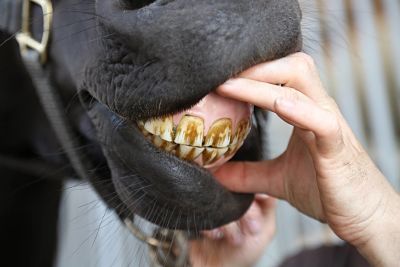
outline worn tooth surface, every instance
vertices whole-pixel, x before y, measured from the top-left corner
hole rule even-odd
[[[215,162],[221,158],[221,157],[225,155],[229,148],[227,147],[223,148],[219,148],[215,150],[217,150],[217,154],[214,158],[209,164],[211,164]]]
[[[229,148],[227,147],[225,148],[205,148],[205,149],[202,154],[203,164],[205,166],[213,163],[222,157],[227,152]]]
[[[228,157],[237,152],[243,143],[250,130],[250,121],[246,120],[241,120],[238,124],[235,134],[232,134],[232,121],[229,119],[221,119],[213,123],[208,132],[207,136],[203,137],[204,129],[204,123],[203,119],[194,116],[186,115],[181,120],[177,127],[175,135],[174,130],[172,117],[167,117],[159,119],[153,119],[146,122],[137,122],[138,126],[146,138],[152,142],[157,147],[173,154],[185,160],[192,161],[201,156],[203,166],[210,166],[224,156]]]
[[[178,145],[174,143],[165,141],[165,145],[163,147],[164,150],[168,152],[172,152]]]
[[[148,131],[147,132],[144,128],[140,128],[139,126],[139,128],[144,136],[147,137],[150,135]]]
[[[157,147],[168,152],[170,152],[175,149],[177,145],[173,143],[166,141],[162,139],[159,136],[153,135],[151,137],[151,142]]]
[[[154,135],[152,137],[152,142],[156,147],[161,148],[162,148],[163,144],[164,141],[158,136]]]
[[[140,130],[143,130],[144,128],[144,122],[142,121],[138,121],[137,124]]]
[[[203,142],[204,128],[204,122],[202,118],[197,117],[193,116],[187,115],[183,116],[176,129],[175,138],[174,142],[178,144],[188,145],[193,146],[201,147]]]
[[[236,153],[239,148],[243,145],[245,139],[250,131],[251,127],[250,126],[250,122],[247,120],[241,120],[238,124],[235,134],[233,137],[230,145],[226,156],[229,156]]]
[[[174,131],[174,125],[172,116],[168,116],[170,117],[166,117],[162,118],[162,122],[160,130],[160,134],[161,138],[167,141],[172,142],[174,138],[173,139]]]
[[[217,148],[228,147],[229,144],[231,139],[232,133],[232,123],[231,119],[229,119],[223,118],[225,119],[220,119],[213,123],[208,132],[205,138],[204,144],[202,145],[209,147],[215,147]]]
[[[204,148],[194,147],[183,145],[178,145],[177,149],[176,150],[176,155],[180,158],[186,160],[193,160],[197,158],[204,150]]]
[[[238,142],[230,146],[229,147],[227,152],[225,156],[227,157],[232,155],[236,153],[243,144],[244,142],[244,140],[239,140]]]
[[[148,119],[144,124],[144,126],[145,130],[154,135],[158,135],[159,131],[160,123],[161,125],[161,120],[159,119]]]
[[[216,157],[217,153],[216,149],[212,148],[205,148],[205,149],[202,154],[203,164],[203,165],[207,165],[208,164]]]
[[[173,141],[173,120],[171,116],[167,117],[160,118],[152,119],[151,119],[145,122],[143,127],[151,134],[161,136],[161,138],[167,141]]]
[[[241,120],[238,124],[235,134],[232,140],[231,145],[237,144],[240,140],[244,140],[249,132],[250,130],[250,122],[247,120]]]

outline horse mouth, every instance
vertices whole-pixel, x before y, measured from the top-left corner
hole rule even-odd
[[[244,142],[250,129],[253,107],[249,104],[225,98],[212,91],[190,109],[171,115],[139,121],[134,121],[124,118],[99,101],[92,99],[87,111],[94,125],[111,174],[112,183],[119,198],[131,214],[138,215],[162,227],[174,229],[193,230],[211,229],[239,219],[248,208],[253,199],[253,195],[230,192],[219,183],[211,173],[232,158]]]
[[[190,109],[176,114],[140,121],[137,124],[143,135],[156,147],[186,161],[193,162],[205,168],[212,170],[217,168],[233,157],[238,150],[243,144],[251,128],[251,116],[253,108],[251,105],[230,99],[227,99],[212,92],[204,97],[202,100]]]

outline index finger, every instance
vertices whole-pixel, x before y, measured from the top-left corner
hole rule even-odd
[[[244,71],[237,76],[239,78],[244,78],[276,85],[284,85],[282,86],[293,88],[299,91],[318,102],[328,96],[322,85],[313,59],[308,55],[304,53],[297,53],[272,61],[259,64]]]
[[[302,93],[292,88],[281,86],[249,79],[245,78],[235,78],[228,81],[217,88],[217,93],[225,97],[232,98],[244,102],[250,103],[263,109],[267,109],[271,111],[276,112],[276,108],[275,103],[277,99],[281,98],[300,99],[307,102],[312,101],[311,99]]]

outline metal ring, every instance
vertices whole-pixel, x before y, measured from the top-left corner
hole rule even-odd
[[[125,217],[124,222],[127,227],[134,236],[149,246],[150,259],[154,267],[161,267],[159,266],[168,267],[189,267],[190,265],[188,258],[188,242],[187,244],[188,237],[181,231],[176,231],[165,229],[156,229],[151,236],[146,235],[143,231],[139,229],[131,219]]]
[[[124,222],[127,227],[135,237],[142,241],[146,243],[150,246],[156,247],[160,247],[169,248],[170,244],[164,241],[159,240],[151,236],[149,236],[147,235],[136,226],[131,219],[125,217]]]
[[[45,65],[47,58],[47,49],[50,37],[51,27],[52,22],[53,18],[53,8],[51,0],[24,0],[22,7],[22,27],[21,31],[15,36],[18,42],[20,47],[21,53],[25,53],[29,48],[34,50],[39,53],[41,63]],[[39,41],[35,40],[30,30],[31,17],[30,13],[31,5],[35,4],[41,7],[43,15],[43,24],[42,39]]]

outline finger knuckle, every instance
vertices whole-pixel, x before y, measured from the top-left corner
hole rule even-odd
[[[338,137],[341,135],[341,128],[339,120],[335,114],[331,113],[330,114],[330,115],[326,117],[326,122],[325,129],[323,133],[325,136],[333,138]]]
[[[289,88],[285,91],[284,96],[285,98],[290,99],[296,102],[300,100],[300,96],[298,91],[297,90],[292,88]]]
[[[294,58],[295,64],[299,70],[302,70],[302,72],[309,72],[314,70],[315,68],[315,64],[314,59],[310,56],[304,53],[297,53]]]
[[[339,108],[334,98],[328,95],[324,96],[324,98],[322,102],[323,102],[322,105],[325,106],[327,106],[325,107],[331,109],[333,108],[334,110],[339,109]]]

